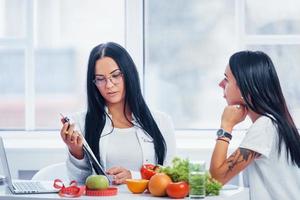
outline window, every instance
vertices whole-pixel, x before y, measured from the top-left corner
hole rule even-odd
[[[47,129],[55,129],[60,128],[59,113],[68,114],[85,109],[85,86],[87,63],[90,50],[98,44],[109,41],[114,41],[124,45],[125,33],[124,21],[125,11],[124,0],[91,0],[87,1],[59,0],[0,0],[0,116],[0,129],[24,129],[28,130]]]
[[[226,103],[222,98],[223,93],[218,84],[222,77],[230,55],[238,50],[251,49],[261,50],[270,55],[276,66],[287,102],[299,128],[300,126],[300,106],[299,102],[300,86],[296,84],[300,74],[298,67],[300,51],[300,2],[296,0],[283,1],[237,0],[220,1],[198,0],[168,0],[164,1],[154,0],[147,0],[145,4],[145,89],[146,97],[151,106],[170,114],[177,129],[207,129],[219,127],[221,114]],[[238,128],[247,128],[250,122],[245,120]]]
[[[269,0],[265,1],[253,0],[247,0],[245,6],[245,14],[246,18],[245,25],[246,29],[245,30],[246,34],[245,43],[246,48],[254,50],[254,49],[266,52],[272,59],[276,68],[281,84],[283,91],[285,97],[292,115],[298,128],[300,127],[300,87],[297,83],[300,76],[300,70],[298,66],[300,61],[299,54],[300,56],[300,17],[299,13],[300,7],[300,2],[295,0],[281,1],[273,1]],[[263,9],[267,7],[269,9]],[[262,15],[259,13],[265,13]]]
[[[226,104],[221,89],[218,84],[222,77],[230,55],[239,50],[247,49],[264,51],[270,55],[276,66],[286,99],[298,127],[300,127],[300,87],[296,84],[300,74],[298,65],[300,49],[300,2],[296,0],[283,1],[275,0],[214,0],[163,0],[90,0],[86,1],[62,0],[0,0],[0,129],[24,129],[28,130],[47,129],[55,129],[60,128],[59,113],[67,114],[85,109],[85,83],[88,55],[92,47],[105,41],[115,41],[126,47],[136,63],[141,77],[144,95],[151,108],[161,110],[171,115],[177,129],[214,129],[219,127],[221,113]],[[238,128],[247,128],[250,122],[241,123]]]

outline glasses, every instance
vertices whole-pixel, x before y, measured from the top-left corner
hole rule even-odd
[[[118,70],[116,71],[115,71],[110,75],[107,77],[106,77],[103,75],[96,75],[96,77],[93,81],[95,85],[99,87],[103,87],[107,84],[108,80],[114,85],[118,85],[121,81],[123,73],[119,70]]]

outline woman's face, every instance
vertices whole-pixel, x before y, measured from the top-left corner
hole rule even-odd
[[[113,104],[122,103],[124,102],[125,94],[125,89],[123,75],[119,68],[117,64],[112,58],[108,57],[103,57],[96,62],[95,71],[95,81],[94,81],[99,91],[105,100],[107,105]]]
[[[238,104],[243,105],[244,103],[242,96],[236,82],[236,80],[233,75],[229,66],[228,64],[225,70],[224,76],[224,78],[219,84],[220,87],[223,88],[224,93],[224,97],[226,100],[228,105],[236,105]]]

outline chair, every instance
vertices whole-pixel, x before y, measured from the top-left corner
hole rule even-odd
[[[58,163],[50,165],[38,171],[32,178],[32,180],[36,180],[51,181],[57,179],[59,179],[65,182],[69,182],[69,179],[67,174],[67,170],[65,162],[61,162],[63,163]]]

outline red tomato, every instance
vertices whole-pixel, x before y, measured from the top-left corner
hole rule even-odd
[[[156,170],[160,168],[159,167],[152,164],[146,164],[142,165],[142,166],[140,170],[142,179],[150,180],[151,177],[157,173]]]
[[[168,185],[166,191],[169,197],[174,198],[183,198],[187,196],[189,192],[189,185],[185,182],[182,181],[180,182],[173,183],[173,182]]]

